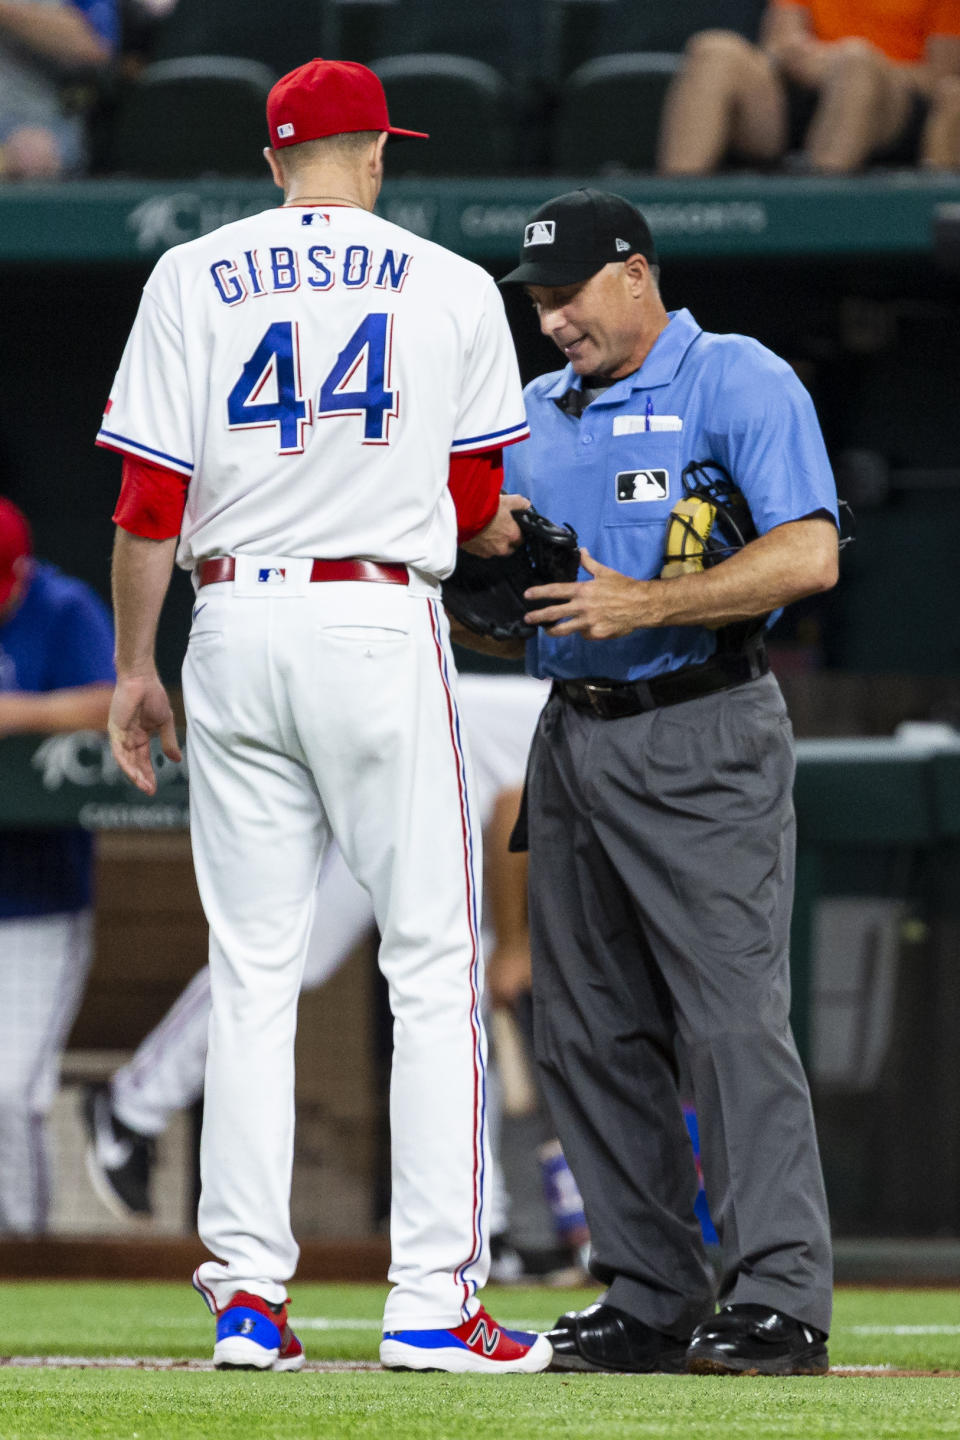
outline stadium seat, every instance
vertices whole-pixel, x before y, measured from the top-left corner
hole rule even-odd
[[[681,62],[679,55],[667,53],[644,53],[603,56],[587,62],[575,70],[563,83],[554,122],[550,166],[555,173],[593,175],[629,171],[648,171],[654,169],[660,113],[666,91]]]
[[[277,77],[316,55],[330,54],[334,32],[332,6],[322,0],[271,0],[268,4],[240,3],[236,0],[176,0],[176,4],[155,27],[150,57],[154,61],[209,55],[240,57],[258,61],[268,66]]]
[[[266,177],[262,148],[268,141],[265,117],[265,99],[274,79],[272,70],[254,61],[234,57],[196,56],[183,59],[157,62],[146,67],[121,98],[114,121],[110,155],[112,171],[148,178],[186,179],[209,175]]]
[[[393,144],[389,159],[389,175],[498,175],[510,170],[515,154],[512,95],[504,77],[489,65],[458,55],[430,54],[404,54],[375,60],[372,66],[384,85],[391,121],[400,127],[428,131],[431,141]]]
[[[486,0],[484,4],[454,3],[450,0],[402,0],[376,5],[367,0],[355,5],[354,0],[333,4],[339,15],[343,44],[367,45],[355,54],[343,49],[344,58],[368,59],[412,54],[461,55],[489,65],[512,80],[525,76],[539,63],[540,35],[543,13],[542,0]]]
[[[417,50],[426,49],[416,24],[409,24],[405,39],[396,44],[390,33],[394,27],[401,0],[330,0],[328,29],[330,36],[327,47],[322,53],[330,57],[358,61],[367,65],[375,56],[388,54],[395,50]]]
[[[557,79],[589,59],[620,53],[653,52],[681,52],[692,34],[711,28],[731,29],[755,40],[766,0],[647,0],[563,0],[545,0],[551,72]]]

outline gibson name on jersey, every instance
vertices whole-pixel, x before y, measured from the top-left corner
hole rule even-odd
[[[412,264],[413,255],[390,248],[382,250],[355,242],[339,249],[327,244],[314,244],[303,250],[290,246],[272,246],[265,250],[247,249],[238,257],[217,259],[210,267],[213,284],[222,303],[232,307],[265,294],[290,293],[304,288],[320,293],[342,286],[349,290],[360,290],[371,284],[374,289],[399,293],[403,288]]]

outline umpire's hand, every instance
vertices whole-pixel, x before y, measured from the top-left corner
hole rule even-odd
[[[656,603],[664,588],[664,582],[651,582],[636,580],[596,561],[585,547],[580,547],[581,563],[591,576],[589,581],[538,586],[525,591],[525,598],[552,602],[549,607],[530,611],[523,618],[530,624],[549,624],[551,637],[577,633],[594,640],[622,637],[645,625],[660,624]]]

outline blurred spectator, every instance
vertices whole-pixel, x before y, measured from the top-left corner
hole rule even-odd
[[[117,0],[0,0],[0,179],[50,179],[83,171],[87,159],[83,114],[71,113],[66,85],[106,66],[115,52],[119,36]]]
[[[119,0],[121,17],[122,51],[118,58],[120,73],[127,78],[134,78],[153,57],[158,25],[176,8],[177,0]]]
[[[91,957],[92,838],[78,828],[17,831],[0,828],[0,1107],[0,1233],[36,1234],[46,1227],[49,1187],[44,1124],[56,1090],[60,1053],[75,1019]],[[112,621],[105,605],[86,584],[32,558],[30,528],[20,510],[0,496],[0,738],[21,733],[39,734],[105,728],[114,678]]]
[[[770,164],[798,145],[810,169],[827,174],[848,173],[873,160],[903,164],[917,160],[933,168],[960,169],[960,0],[784,0],[770,0],[763,18],[758,46],[724,29],[702,31],[688,42],[685,63],[668,93],[662,118],[658,165],[662,174],[706,174],[728,159]]]

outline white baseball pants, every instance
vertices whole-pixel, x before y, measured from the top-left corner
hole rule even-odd
[[[50,1198],[49,1166],[44,1121],[53,1103],[59,1076],[60,1055],[78,1011],[91,959],[92,916],[89,908],[76,912],[0,921],[0,1150],[0,1233],[36,1234],[45,1230]]]
[[[455,1326],[471,1313],[488,1272],[485,1107],[485,1040],[480,1013],[482,970],[478,931],[481,837],[473,816],[446,623],[438,601],[400,586],[366,582],[305,583],[306,563],[260,560],[285,573],[285,587],[260,589],[238,560],[237,581],[204,587],[198,598],[183,674],[191,781],[191,828],[199,889],[209,924],[212,999],[201,1166],[200,1236],[218,1260],[201,1266],[201,1279],[220,1306],[238,1289],[250,1289],[270,1301],[282,1300],[299,1256],[289,1217],[294,1115],[293,1045],[296,1009],[320,860],[332,834],[354,876],[371,896],[381,938],[380,963],[390,990],[395,1042],[391,1090],[392,1168],[391,1267],[385,1326],[392,1329]]]

